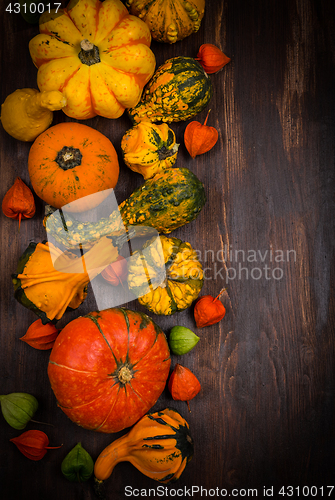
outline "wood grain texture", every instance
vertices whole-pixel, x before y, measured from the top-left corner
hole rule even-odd
[[[221,288],[226,287],[222,300],[227,310],[226,317],[219,324],[199,330],[195,326],[192,307],[171,317],[153,317],[167,334],[174,324],[186,325],[202,337],[196,348],[185,356],[173,356],[172,365],[178,362],[190,368],[201,381],[202,391],[191,403],[191,414],[184,403],[172,401],[166,389],[154,409],[174,406],[188,420],[195,443],[195,456],[174,488],[198,486],[209,489],[257,488],[260,498],[264,487],[274,487],[275,499],[281,486],[332,485],[335,470],[334,393],[334,245],[334,212],[335,22],[333,0],[222,0],[206,0],[206,13],[199,32],[173,45],[152,43],[158,66],[170,57],[181,55],[195,57],[201,43],[214,43],[233,59],[222,71],[211,76],[215,92],[211,103],[196,119],[202,122],[210,108],[208,124],[219,129],[219,141],[211,151],[192,160],[184,147],[183,135],[187,122],[171,124],[180,146],[176,165],[190,168],[205,185],[207,203],[196,221],[173,232],[173,236],[189,241],[199,254],[207,274],[202,294],[218,294]],[[0,425],[0,488],[4,499],[45,500],[95,500],[92,484],[71,484],[61,475],[60,464],[67,453],[79,440],[95,459],[106,445],[121,434],[106,436],[79,428],[61,412],[51,391],[46,371],[49,353],[35,350],[19,340],[35,317],[14,300],[10,274],[15,271],[18,259],[30,241],[42,241],[46,236],[42,225],[43,203],[36,198],[37,212],[33,219],[22,222],[19,234],[16,222],[1,215],[0,289],[1,327],[0,347],[1,394],[24,391],[35,395],[41,404],[35,419],[54,425],[29,424],[27,428],[38,428],[47,432],[52,447],[63,443],[62,449],[49,451],[42,461],[33,463],[20,454],[9,439],[20,434],[1,420]],[[36,87],[36,71],[29,56],[28,43],[38,29],[27,24],[17,15],[5,13],[3,4],[1,18],[1,101],[17,88]],[[115,121],[99,117],[84,122],[110,137],[119,155],[121,172],[115,195],[121,203],[142,182],[142,177],[130,171],[121,161],[120,140],[131,124],[126,115]],[[29,146],[10,137],[1,128],[0,185],[2,197],[18,175],[29,185],[27,162]],[[142,475],[127,462],[118,465],[106,485],[109,499],[125,499],[125,485],[144,489],[157,488],[158,484]],[[65,323],[98,307],[90,289],[88,297],[79,309],[66,314]],[[56,112],[54,122],[71,121],[63,113]],[[135,301],[125,306],[144,311]]]

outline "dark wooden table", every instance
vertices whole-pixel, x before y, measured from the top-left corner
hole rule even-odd
[[[192,307],[171,317],[152,316],[167,334],[174,324],[188,326],[202,338],[193,351],[182,357],[172,356],[172,365],[178,362],[191,369],[201,381],[202,390],[192,402],[190,414],[185,403],[173,401],[166,390],[153,409],[174,406],[188,420],[195,442],[195,455],[178,482],[164,491],[163,499],[193,487],[206,488],[208,496],[265,497],[264,489],[275,498],[305,498],[309,490],[316,498],[329,497],[335,474],[334,363],[334,244],[334,205],[335,29],[333,0],[206,0],[206,13],[199,32],[173,45],[152,43],[158,66],[170,57],[181,55],[195,57],[201,43],[217,44],[232,60],[221,72],[211,76],[215,92],[211,103],[196,119],[202,122],[211,108],[208,124],[219,129],[219,141],[211,151],[192,160],[182,142],[186,122],[171,124],[180,146],[176,165],[190,168],[204,184],[208,201],[197,220],[175,231],[173,235],[191,243],[199,253],[207,274],[202,293],[215,295],[226,286],[222,299],[227,310],[226,317],[219,324],[200,330],[195,327]],[[70,421],[57,406],[47,376],[48,351],[38,351],[19,340],[36,317],[14,300],[11,278],[20,256],[31,241],[42,241],[46,236],[42,223],[44,203],[36,197],[37,213],[33,219],[23,222],[18,233],[17,223],[1,215],[1,345],[0,349],[1,393],[27,392],[35,395],[40,405],[35,418],[54,426],[29,423],[26,430],[37,428],[47,433],[52,446],[63,444],[63,448],[49,451],[42,461],[33,462],[24,457],[8,439],[21,434],[0,418],[0,495],[2,499],[43,500],[84,500],[95,499],[91,483],[71,484],[61,475],[60,464],[65,456],[79,440],[95,460],[102,448],[124,432],[109,436],[81,429]],[[36,70],[29,55],[28,42],[38,31],[37,27],[25,23],[19,15],[5,12],[6,1],[1,4],[1,102],[17,88],[36,87]],[[1,198],[19,175],[30,186],[26,159],[31,145],[13,139],[1,129],[0,172]],[[120,157],[120,178],[115,192],[119,201],[127,198],[142,181],[142,177],[130,171],[121,160],[120,140],[131,125],[129,118],[124,116],[116,120],[97,117],[85,122],[110,137]],[[109,499],[126,499],[126,486],[141,490],[138,494],[159,498],[158,483],[144,476],[128,463],[120,463],[106,485]],[[90,293],[78,310],[66,314],[66,322],[96,308],[94,294]],[[56,112],[53,123],[71,120],[61,112]],[[125,307],[145,311],[136,300]],[[206,495],[194,491],[193,499]]]

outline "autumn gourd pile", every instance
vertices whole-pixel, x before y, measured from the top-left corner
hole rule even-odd
[[[31,189],[19,177],[3,197],[2,210],[5,216],[21,221],[35,215],[35,197],[45,204],[44,227],[51,242],[30,242],[12,275],[15,297],[20,304],[38,316],[20,339],[34,349],[51,350],[47,371],[52,390],[62,411],[75,423],[85,429],[106,433],[114,433],[133,426],[128,433],[109,445],[97,459],[94,468],[96,488],[100,489],[118,462],[127,460],[150,478],[165,483],[178,479],[193,454],[193,442],[187,421],[172,408],[148,414],[167,385],[173,400],[189,402],[201,391],[200,381],[189,369],[177,363],[170,375],[171,354],[184,355],[197,345],[201,338],[185,327],[175,324],[168,337],[149,315],[121,307],[113,307],[79,316],[60,329],[57,324],[69,309],[77,309],[86,299],[89,282],[100,277],[112,287],[127,288],[148,312],[157,316],[171,316],[193,305],[196,328],[203,328],[219,321],[225,316],[225,309],[219,298],[208,295],[199,298],[204,282],[202,266],[193,245],[169,234],[198,217],[206,201],[204,185],[191,170],[177,162],[180,145],[172,128],[174,122],[187,121],[207,108],[213,96],[213,83],[208,75],[217,72],[231,60],[212,44],[202,44],[196,57],[182,55],[168,59],[156,69],[156,58],[150,47],[152,39],[164,43],[176,43],[198,31],[205,12],[205,0],[171,1],[70,0],[67,7],[57,12],[47,8],[39,19],[39,33],[29,43],[30,56],[37,69],[37,89],[19,89],[7,97],[1,108],[1,122],[7,133],[17,140],[31,142],[25,177],[30,179]],[[120,173],[119,159],[112,141],[99,131],[78,121],[99,116],[104,120],[118,119],[125,112],[130,123],[121,140],[122,163],[143,177],[143,183],[108,216],[94,222],[81,214],[99,207],[116,187]],[[208,111],[204,122],[188,121],[182,141],[192,159],[211,150],[219,138],[217,130],[206,123],[215,114]],[[87,480],[93,473],[93,460],[79,443],[62,461],[62,473],[70,480]],[[28,415],[23,427],[30,421],[38,406],[33,396],[20,394],[0,399],[5,417],[10,425]],[[50,447],[47,435],[28,431],[13,441],[28,458],[39,461]],[[146,237],[149,227],[158,233],[133,251],[130,260],[121,255],[122,247],[135,227],[137,237]],[[65,113],[67,121],[52,126],[53,112]],[[23,408],[13,416],[13,401]],[[37,22],[35,17],[27,18],[27,22]]]

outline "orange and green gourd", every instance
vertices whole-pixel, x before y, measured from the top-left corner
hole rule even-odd
[[[162,121],[167,123],[172,122],[185,121],[202,111],[208,104],[213,94],[213,89],[210,77],[205,72],[201,65],[194,58],[180,56],[168,60],[158,68],[151,79],[146,86],[139,102],[136,106],[128,110],[129,117],[135,123],[145,120],[153,122]]]
[[[36,194],[45,202],[56,208],[60,208],[66,205],[66,211],[79,212],[94,208],[102,202],[116,185],[119,177],[119,164],[116,151],[111,141],[103,134],[97,130],[84,124],[72,122],[64,122],[51,127],[37,137],[31,147],[28,156],[28,170],[32,186]]]
[[[157,173],[175,165],[179,144],[177,144],[174,131],[165,123],[158,125],[152,123],[148,121],[142,121],[126,132],[121,141],[121,147],[125,164],[132,170],[143,175],[145,180],[152,177]]]

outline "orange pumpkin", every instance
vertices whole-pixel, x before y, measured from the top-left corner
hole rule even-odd
[[[114,188],[118,180],[119,172],[119,166],[117,154],[113,145],[109,139],[98,131],[83,124],[67,122],[56,125],[48,129],[36,138],[30,150],[28,158],[28,169],[32,186],[37,195],[48,204],[56,208],[60,208],[82,198],[82,200],[66,207],[69,211],[77,212],[93,208],[101,203],[109,193],[109,189]]]
[[[154,71],[156,63],[154,53],[150,50],[151,36],[148,26],[139,17],[131,16],[120,0],[71,0],[66,8],[43,13],[40,19],[40,33],[30,41],[29,48],[32,59],[38,70],[37,83],[40,90],[60,90],[68,103],[62,110],[69,116],[76,119],[87,119],[99,115],[109,118],[117,118],[122,115],[125,109],[135,106],[140,99],[144,85],[148,82]]]
[[[164,389],[170,366],[170,353],[165,334],[146,314],[121,308],[111,308],[98,312],[93,312],[83,317],[76,318],[65,326],[58,336],[51,353],[48,368],[48,373],[51,385],[60,407],[71,420],[84,428],[106,433],[117,432],[134,424],[153,406]]]

